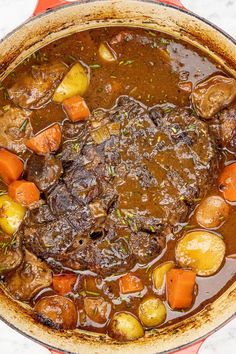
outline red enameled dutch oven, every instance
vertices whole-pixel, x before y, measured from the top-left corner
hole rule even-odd
[[[0,43],[0,80],[4,78],[12,69],[31,53],[55,39],[86,29],[104,26],[133,26],[162,31],[188,42],[201,49],[221,64],[232,76],[236,77],[236,42],[232,38],[210,23],[187,11],[178,0],[163,0],[162,2],[153,0],[53,0],[40,0],[32,18],[7,36]],[[35,322],[31,316],[31,310],[27,305],[23,307],[4,293],[4,289],[0,289],[0,315],[3,321],[21,333],[49,348],[55,353],[121,354],[143,354],[172,353],[177,352],[183,354],[197,353],[205,338],[232,319],[236,313],[236,282],[211,304],[205,307],[200,313],[177,324],[172,324],[164,328],[148,331],[144,337],[136,341],[127,343],[119,343],[104,335],[87,332],[79,330],[63,332],[59,332]]]

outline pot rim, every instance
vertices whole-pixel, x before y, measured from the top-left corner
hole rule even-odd
[[[50,9],[40,14],[33,16],[4,36],[0,41],[0,43],[6,41],[14,34],[20,30],[29,23],[33,23],[39,19],[44,17],[49,16],[53,13],[57,12],[66,8],[70,8],[77,7],[83,4],[95,3],[104,2],[104,0],[80,0],[81,1],[66,4]],[[135,0],[141,3],[149,3],[157,5],[163,7],[172,8],[178,11],[186,14],[206,24],[221,34],[227,39],[234,45],[236,45],[236,40],[230,35],[219,27],[208,20],[186,9],[166,3],[162,1],[150,0]],[[178,346],[172,350],[175,352],[184,349],[195,344],[213,334],[223,327],[233,319],[236,317],[236,312],[213,329],[208,333],[186,344]],[[7,320],[0,314],[0,320],[19,333],[28,338],[41,345],[54,350],[59,350],[60,352],[69,354],[68,352],[48,344],[41,340],[34,337],[20,329],[15,325]],[[164,354],[171,353],[167,350],[162,352],[159,352],[159,354]],[[107,2],[111,2],[111,0],[105,0]]]
[[[141,2],[155,4],[158,6],[160,6],[174,9],[189,15],[193,17],[198,20],[199,20],[208,25],[220,33],[229,40],[236,46],[236,39],[231,35],[215,24],[201,16],[187,9],[172,5],[163,1],[155,0],[135,0]],[[65,8],[81,6],[79,5],[83,4],[99,2],[105,1],[103,0],[79,0],[75,4],[75,2],[62,5],[49,9],[37,15],[34,15],[8,33],[2,38],[0,39],[0,43],[6,40],[23,27],[27,24],[36,21],[40,18],[44,17]],[[106,2],[109,2],[113,0],[105,0]]]

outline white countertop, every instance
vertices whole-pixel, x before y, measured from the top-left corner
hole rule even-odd
[[[236,0],[182,0],[182,3],[189,9],[208,19],[222,28],[236,39]],[[31,15],[35,7],[37,0],[0,0],[0,38],[20,24]],[[23,354],[49,354],[48,350],[26,338],[16,332],[0,321],[0,354],[15,354],[19,352]],[[236,354],[236,319],[207,339],[200,351],[200,354]]]

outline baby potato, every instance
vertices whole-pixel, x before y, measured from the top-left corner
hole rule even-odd
[[[174,267],[174,262],[170,261],[160,265],[156,268],[154,270],[152,275],[153,283],[155,288],[158,292],[159,294],[163,293],[164,289],[165,281],[165,277],[167,272]]]
[[[0,226],[3,231],[11,235],[15,233],[19,227],[24,217],[26,211],[24,207],[12,200],[9,196],[5,195],[1,196],[0,197]]]
[[[196,275],[205,276],[209,276],[215,273],[220,267],[224,258],[225,254],[225,243],[220,237],[213,233],[202,230],[203,231],[194,231],[186,234],[178,243],[176,249],[176,259],[179,264],[182,268],[190,268],[198,274]]]
[[[229,205],[228,205],[224,199],[219,196],[212,196],[205,198],[200,204],[196,211],[196,217],[197,223],[201,226],[209,229],[219,227],[222,222],[228,218],[230,209]]]
[[[99,55],[104,61],[108,62],[112,62],[116,61],[116,55],[114,51],[106,44],[105,43],[101,43],[98,50]]]
[[[144,326],[149,327],[154,327],[159,325],[165,321],[166,315],[166,308],[162,301],[157,297],[155,296],[150,296],[143,299],[139,306],[139,310],[138,311],[139,317]]]
[[[60,103],[62,103],[64,100],[76,95],[78,95],[83,96],[87,89],[89,84],[89,80],[88,76],[83,67],[80,63],[75,63],[66,75],[56,90],[53,97],[53,101]]]
[[[135,316],[130,313],[126,312],[119,312],[114,315],[110,324],[109,331],[109,335],[114,338],[121,341],[131,341],[135,340],[144,336],[144,330],[141,324]]]

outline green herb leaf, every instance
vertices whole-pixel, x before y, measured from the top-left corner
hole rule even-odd
[[[115,175],[114,168],[113,166],[108,166],[108,172],[109,176],[113,177]]]
[[[101,295],[97,292],[90,291],[86,290],[85,292],[87,293],[85,294],[97,296]]]
[[[169,45],[170,44],[170,40],[167,39],[162,37],[161,39],[160,37],[160,44],[165,45]]]
[[[80,151],[80,145],[77,141],[76,143],[73,143],[72,148],[73,146],[73,150],[77,153],[81,152]]]
[[[90,64],[89,67],[95,69],[99,68],[102,66],[98,64]]]
[[[21,132],[25,131],[29,123],[29,119],[25,119],[25,121],[24,121],[19,129]]]

